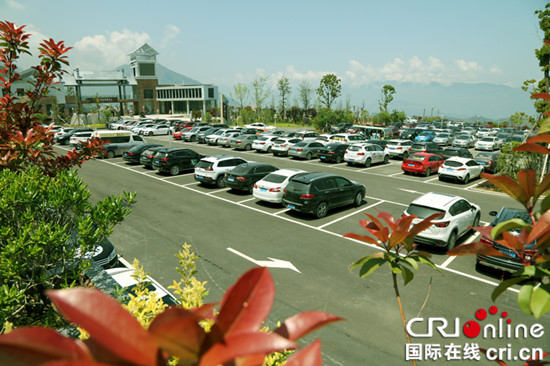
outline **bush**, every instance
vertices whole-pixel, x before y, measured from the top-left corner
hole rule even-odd
[[[511,151],[522,143],[514,141],[505,144],[502,148],[497,163],[497,172],[501,175],[507,176],[515,179],[520,170],[533,170],[540,174],[543,163],[543,155],[531,152]]]

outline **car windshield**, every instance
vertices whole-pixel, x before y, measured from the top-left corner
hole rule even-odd
[[[487,138],[483,138],[479,141],[486,142],[493,142],[494,140],[493,138],[485,137]]]
[[[469,139],[470,136],[468,135],[459,135],[457,138],[457,140],[465,140]]]
[[[490,159],[494,156],[492,154],[488,153],[481,153],[477,155],[476,158]]]
[[[449,134],[447,133],[441,133],[436,136],[439,138],[445,138],[449,137]]]
[[[360,151],[362,148],[362,146],[352,145],[353,146],[349,146],[348,149],[350,151]]]
[[[445,161],[444,165],[450,167],[459,167],[463,166],[463,163],[461,162],[450,160],[446,160],[448,161]]]
[[[424,149],[426,145],[422,144],[413,144],[412,147],[414,149]]]
[[[409,160],[420,161],[424,161],[426,158],[426,156],[419,155],[415,154],[412,155],[408,157]]]
[[[428,217],[433,214],[440,213],[445,213],[445,211],[443,210],[425,206],[415,204],[411,204],[407,209],[407,213],[410,215],[416,215],[419,219],[424,219]]]
[[[308,143],[306,142],[301,142],[297,143],[293,146],[298,147],[303,147],[308,145]]]
[[[459,150],[452,149],[448,149],[444,151],[444,154],[448,156],[459,156]]]
[[[212,167],[213,166],[213,162],[205,161],[206,160],[202,160],[197,163],[196,167],[201,168],[207,169]]]

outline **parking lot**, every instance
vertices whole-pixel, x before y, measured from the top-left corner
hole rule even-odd
[[[240,151],[172,140],[169,136],[147,137],[148,142],[159,142],[167,146],[182,146],[207,155],[235,155],[250,161],[269,163],[279,168],[293,168],[334,173],[364,184],[367,192],[363,203],[358,209],[351,206],[331,211],[322,219],[292,211],[278,204],[270,204],[256,200],[249,194],[202,185],[195,181],[191,171],[175,176],[162,175],[139,165],[129,165],[119,158],[86,162],[80,173],[95,196],[117,194],[124,190],[138,192],[137,203],[128,219],[114,231],[112,239],[119,253],[130,262],[136,257],[158,281],[167,286],[177,279],[175,255],[185,241],[190,244],[198,255],[199,279],[207,280],[213,302],[244,271],[254,265],[270,266],[277,286],[277,301],[270,319],[275,322],[298,312],[316,309],[327,311],[346,317],[348,321],[320,331],[318,335],[323,337],[325,364],[359,364],[366,356],[366,344],[372,359],[403,361],[402,348],[393,347],[368,329],[376,329],[387,336],[403,338],[386,269],[364,280],[347,270],[352,262],[376,250],[364,243],[341,237],[348,232],[365,233],[359,225],[365,211],[376,216],[378,209],[399,217],[408,204],[422,194],[433,191],[458,195],[482,207],[481,225],[491,221],[488,212],[504,206],[518,207],[505,195],[476,189],[483,180],[477,179],[466,185],[439,181],[436,174],[429,177],[404,175],[401,169],[401,160],[391,159],[388,164],[373,165],[367,168],[322,162],[318,160],[297,160],[249,151]],[[429,280],[436,295],[430,297],[424,310],[425,316],[445,315],[451,310],[454,315],[472,316],[475,306],[486,307],[497,280],[475,270],[474,257],[448,257],[442,249],[422,247],[433,254],[433,260],[443,272],[443,277],[427,267],[417,271],[417,280],[403,289],[403,295],[410,307],[408,316],[415,316],[425,299]],[[504,307],[518,318],[524,317],[515,304],[515,292],[503,295]],[[476,235],[471,233],[461,238],[460,243],[475,241]]]

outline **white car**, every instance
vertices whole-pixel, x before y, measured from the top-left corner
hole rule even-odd
[[[254,123],[243,126],[246,128],[252,128],[264,131],[271,131],[276,129],[276,127],[267,125],[268,124],[262,123]]]
[[[388,141],[385,147],[385,151],[389,153],[390,157],[396,156],[405,159],[411,154],[411,150],[413,143],[411,140],[401,139],[397,139]]]
[[[288,156],[288,152],[293,145],[297,143],[302,141],[302,139],[301,138],[297,138],[293,137],[295,138],[278,138],[273,141],[272,152],[274,156],[278,156],[280,155],[284,156]]]
[[[437,135],[436,136],[433,141],[439,145],[448,146],[452,146],[455,138],[453,134],[448,132],[442,132]]]
[[[264,152],[271,153],[272,146],[274,141],[280,137],[272,135],[268,136],[264,136],[260,137],[253,141],[252,148],[258,152]]]
[[[452,157],[447,159],[439,169],[439,180],[450,179],[457,180],[465,184],[467,184],[471,179],[479,177],[483,170],[483,165],[480,164],[473,159],[468,158],[456,157]]]
[[[138,281],[134,277],[135,269],[122,267],[124,268],[117,268],[107,269],[106,271],[123,290],[125,295],[133,294],[133,288],[137,285]],[[179,305],[179,303],[173,295],[155,280],[148,275],[146,278],[146,288],[151,292],[155,294],[158,298],[162,299],[163,303],[169,306],[175,305]]]
[[[238,132],[238,130],[224,129],[220,129],[214,133],[206,136],[205,138],[205,142],[209,145],[217,145],[218,139],[222,137],[231,132]]]
[[[474,148],[477,150],[486,150],[491,151],[496,150],[502,147],[501,143],[499,138],[495,137],[483,137],[475,143]]]
[[[333,134],[322,134],[314,141],[317,142],[318,142],[324,145],[325,146],[333,142],[331,138],[335,135]]]
[[[230,145],[230,140],[235,137],[240,135],[242,133],[238,132],[229,132],[223,135],[218,138],[216,143],[218,146],[225,147],[229,147]]]
[[[353,144],[348,147],[344,156],[344,160],[349,165],[359,164],[368,167],[373,163],[382,163],[387,164],[389,161],[389,152],[385,151],[381,146],[372,144]]]
[[[226,185],[224,179],[224,174],[238,165],[247,163],[247,161],[239,157],[223,155],[216,155],[207,157],[200,160],[195,167],[194,172],[194,178],[195,180],[205,184],[215,185],[219,188],[224,188]]]
[[[159,124],[151,127],[147,127],[142,130],[142,134],[146,136],[159,135],[167,135],[171,133],[170,126],[168,125],[163,124]]]
[[[468,134],[459,134],[455,139],[453,145],[455,147],[464,147],[469,148],[474,146],[477,140],[474,135]]]
[[[493,129],[485,128],[481,128],[477,131],[476,136],[479,139],[484,137],[488,137],[496,135],[497,131]]]
[[[362,134],[353,134],[343,133],[339,133],[334,135],[331,137],[331,143],[335,143],[350,144],[365,142],[366,140]]]
[[[253,193],[254,198],[264,201],[274,203],[281,203],[285,188],[291,178],[300,173],[304,173],[305,171],[297,169],[281,169],[269,174],[254,184]]]
[[[76,145],[81,142],[85,142],[89,139],[92,138],[92,132],[94,131],[87,131],[83,132],[77,132],[73,134],[70,138],[70,142],[68,142],[72,145]]]
[[[143,130],[147,128],[149,128],[155,126],[155,125],[151,123],[147,123],[147,124],[140,125],[136,127],[133,128],[132,131],[134,134],[138,134],[139,135],[143,134]]]
[[[404,212],[405,215],[416,215],[417,217],[412,222],[411,227],[433,214],[440,213],[443,215],[433,220],[433,224],[427,229],[418,234],[415,238],[415,243],[421,243],[440,247],[444,247],[448,250],[452,249],[459,238],[470,231],[470,227],[479,226],[481,211],[479,206],[461,197],[444,193],[438,193],[430,192],[414,200],[407,208]]]

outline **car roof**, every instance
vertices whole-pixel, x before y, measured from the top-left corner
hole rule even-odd
[[[451,194],[435,192],[429,192],[418,198],[414,200],[411,204],[430,207],[438,208],[446,210],[452,203],[459,199],[462,199],[462,197],[456,196]]]
[[[206,161],[213,161],[224,160],[230,158],[241,158],[239,157],[232,156],[226,155],[212,155],[214,156],[209,156],[201,159],[201,160]]]
[[[279,169],[269,174],[276,174],[286,176],[291,176],[300,173],[306,173],[306,171],[299,169]]]
[[[304,183],[309,183],[315,180],[321,179],[322,178],[336,176],[333,174],[321,172],[307,172],[305,173],[299,174],[293,178],[291,178],[295,181],[298,181]]]

